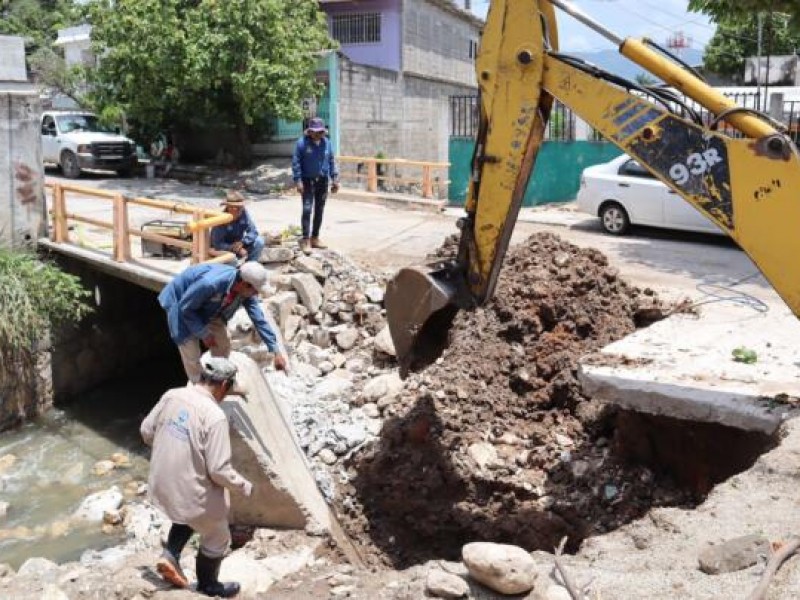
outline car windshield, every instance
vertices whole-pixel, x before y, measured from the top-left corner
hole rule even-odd
[[[100,125],[96,116],[90,115],[73,114],[71,115],[61,115],[56,117],[59,129],[63,133],[69,133],[75,131],[100,132],[111,133],[109,129]]]

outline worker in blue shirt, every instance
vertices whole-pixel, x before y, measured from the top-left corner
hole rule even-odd
[[[226,212],[234,216],[234,220],[232,222],[212,228],[210,239],[211,247],[217,250],[232,252],[240,259],[251,261],[259,260],[265,245],[263,239],[259,234],[255,224],[245,207],[245,198],[239,191],[229,191],[223,203]]]
[[[297,141],[292,160],[292,172],[297,191],[301,194],[303,207],[301,220],[302,236],[300,247],[304,253],[310,254],[312,248],[324,248],[328,247],[319,238],[325,204],[330,183],[330,192],[335,194],[339,190],[338,175],[332,145],[326,135],[326,127],[323,119],[314,117],[310,120],[304,135]],[[313,224],[311,217],[313,208]]]
[[[167,314],[170,336],[178,347],[187,376],[192,383],[199,381],[202,370],[200,363],[202,352],[200,341],[216,356],[229,357],[231,349],[231,342],[226,324],[240,306],[245,309],[262,341],[275,356],[274,363],[276,369],[285,370],[287,366],[287,359],[262,311],[258,294],[267,281],[267,270],[258,262],[246,262],[240,267],[218,264],[203,264],[190,266],[171,280],[158,296],[159,303]]]

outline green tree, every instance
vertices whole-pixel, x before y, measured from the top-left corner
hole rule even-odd
[[[717,23],[741,20],[748,20],[759,12],[769,12],[786,15],[790,18],[792,25],[795,29],[800,29],[800,7],[797,0],[689,0],[688,7],[690,11],[699,12],[708,15]]]
[[[738,82],[743,78],[745,58],[758,55],[758,17],[751,13],[747,18],[719,21],[714,35],[706,47],[704,58],[704,67],[709,71],[729,77]],[[796,48],[800,47],[800,34],[789,26],[789,17],[767,13],[763,20],[762,55],[794,54]]]
[[[93,0],[87,6],[96,56],[102,57],[92,77],[94,104],[105,111],[124,112],[128,119],[137,123],[149,134],[169,126],[179,129],[205,126],[209,124],[232,127],[236,132],[237,144],[231,150],[242,166],[250,162],[250,140],[267,114],[290,119],[301,118],[301,99],[320,92],[314,73],[321,52],[333,48],[335,44],[328,36],[325,17],[314,0]]]
[[[30,55],[41,48],[50,48],[57,37],[57,30],[75,24],[80,14],[74,0],[0,0],[0,35],[9,35],[20,36],[25,40],[26,54]]]

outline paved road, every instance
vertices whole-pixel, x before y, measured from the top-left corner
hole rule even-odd
[[[560,207],[524,209],[515,229],[512,243],[518,243],[536,231],[552,231],[580,246],[597,248],[606,254],[614,265],[634,284],[650,287],[670,298],[689,297],[696,300],[705,297],[709,284],[728,287],[741,281],[735,291],[750,294],[767,304],[781,306],[780,300],[744,253],[725,237],[700,234],[692,234],[643,228],[626,237],[609,236],[601,231],[598,220]],[[323,237],[329,244],[357,261],[388,270],[420,261],[440,244],[447,235],[456,232],[455,221],[461,214],[461,209],[450,209],[440,214],[428,212],[394,209],[372,204],[340,200],[332,195],[327,206]],[[223,193],[212,187],[183,183],[172,180],[121,179],[90,175],[78,180],[81,185],[122,192],[129,196],[144,196],[184,201],[206,206],[215,206]],[[277,232],[300,222],[300,202],[298,196],[253,196],[250,209],[261,230]],[[96,218],[109,211],[108,203],[86,200],[70,194],[67,207],[78,212],[91,211]],[[130,215],[133,224],[152,218],[170,218],[167,212],[138,210]],[[709,291],[725,295],[737,293],[713,286]],[[49,172],[47,177],[54,181],[66,181]]]

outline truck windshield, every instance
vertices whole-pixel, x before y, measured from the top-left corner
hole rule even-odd
[[[69,133],[75,131],[98,132],[103,132],[110,133],[110,130],[100,125],[96,116],[90,115],[75,114],[73,115],[64,115],[56,116],[59,130],[63,133]]]

